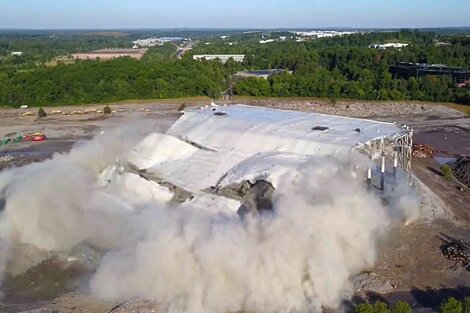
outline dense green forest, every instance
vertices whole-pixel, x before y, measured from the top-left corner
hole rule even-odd
[[[195,62],[191,60],[163,60],[152,62],[147,62],[126,58],[121,58],[110,61],[79,61],[74,64],[67,65],[61,64],[55,67],[46,67],[31,71],[25,71],[17,72],[10,76],[0,73],[0,103],[11,106],[17,107],[24,104],[42,106],[65,104],[74,104],[115,101],[115,100],[130,99],[171,98],[199,95],[218,97],[223,90],[226,74],[222,66],[216,62],[210,63]]]
[[[9,33],[0,35],[0,105],[18,107],[22,105],[39,106],[104,102],[129,99],[142,99],[196,96],[220,97],[222,91],[229,89],[236,95],[282,97],[303,96],[322,97],[332,99],[346,98],[370,100],[419,100],[470,104],[470,88],[457,88],[450,77],[438,76],[405,79],[391,76],[389,66],[401,62],[435,63],[470,68],[470,41],[468,35],[456,34],[440,34],[416,31],[378,32],[297,42],[288,33],[278,32],[275,36],[287,36],[286,40],[262,45],[258,43],[259,38],[275,35],[259,33],[253,34],[231,33],[230,45],[217,34],[198,38],[196,48],[178,61],[175,57],[175,47],[170,44],[150,49],[141,61],[125,58],[108,61],[82,61],[50,67],[45,66],[45,62],[55,57],[75,52],[107,47],[128,47],[133,39],[142,34],[120,34],[113,36],[98,36],[94,34],[56,35]],[[234,79],[232,75],[240,70],[281,68],[294,72],[275,75],[267,79]],[[216,61],[204,62],[192,60],[192,54],[241,53],[247,55],[244,63],[236,63],[230,60],[224,65]],[[371,43],[402,42],[411,44],[407,48],[380,50],[368,48]],[[22,57],[9,56],[10,51],[25,51]],[[438,46],[437,42],[445,42],[450,44]]]

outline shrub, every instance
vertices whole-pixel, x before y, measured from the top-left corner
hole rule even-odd
[[[43,108],[39,108],[38,113],[38,117],[41,118],[47,117],[47,114]]]
[[[376,313],[390,313],[390,311],[387,304],[383,302],[379,301],[378,301],[374,303],[373,308],[373,312]]]
[[[397,301],[395,304],[394,309],[393,307],[392,313],[412,313],[412,310],[410,306],[407,302],[401,301]]]
[[[465,297],[463,301],[463,313],[470,313],[470,297]]]
[[[355,310],[356,313],[374,313],[374,309],[372,305],[367,303],[362,303],[357,306]]]
[[[112,112],[111,108],[109,106],[105,106],[103,110],[103,113],[106,114],[111,114]]]
[[[451,297],[441,304],[441,312],[444,313],[462,313],[462,303],[454,298],[452,297]]]
[[[447,164],[445,164],[441,166],[441,170],[445,180],[450,181],[451,181],[453,177],[453,173],[452,168]]]

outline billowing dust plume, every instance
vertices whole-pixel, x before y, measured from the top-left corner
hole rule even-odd
[[[325,157],[312,157],[302,162],[291,164],[278,179],[273,201],[274,212],[242,219],[235,213],[212,213],[189,203],[182,206],[171,206],[158,199],[133,199],[125,190],[105,189],[96,182],[98,174],[123,156],[142,136],[143,132],[132,132],[128,130],[101,135],[90,142],[75,148],[68,154],[56,156],[51,160],[0,173],[0,192],[6,199],[6,205],[0,216],[0,230],[3,264],[13,257],[6,247],[19,243],[32,245],[38,248],[66,253],[82,242],[102,249],[104,255],[90,283],[91,292],[104,299],[125,299],[137,297],[153,300],[172,312],[218,312],[253,311],[274,312],[290,310],[301,311],[318,311],[323,306],[334,307],[352,294],[349,276],[374,264],[377,240],[384,235],[390,223],[403,222],[413,215],[416,203],[408,200],[408,190],[403,191],[404,198],[395,194],[392,203],[385,205],[379,197],[366,189],[363,179],[351,175],[351,163],[357,156],[341,160]]]

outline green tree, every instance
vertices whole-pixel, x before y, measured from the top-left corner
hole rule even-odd
[[[373,308],[373,313],[390,313],[390,311],[387,304],[383,302],[379,301],[378,301],[374,303]]]
[[[125,79],[121,78],[116,78],[118,79],[113,80],[112,86],[112,90],[113,94],[116,98],[117,99],[129,98],[131,93],[130,90],[130,85]]]
[[[470,297],[465,297],[463,301],[463,309],[462,313],[470,313]]]
[[[441,313],[462,313],[462,303],[454,298],[452,297],[451,297],[441,304]]]
[[[392,313],[412,313],[412,310],[410,306],[407,302],[401,301],[397,301],[399,302],[396,302],[393,308]]]
[[[238,82],[235,87],[236,93],[240,95],[253,96],[267,96],[271,95],[271,87],[269,83],[266,79],[260,78],[262,79],[254,78],[246,78],[248,79],[243,79]]]
[[[356,306],[355,312],[358,313],[374,313],[374,309],[373,305],[372,305],[368,303],[363,303]]]
[[[167,98],[169,94],[170,85],[163,79],[159,78],[156,80],[154,93],[155,97],[160,99]]]
[[[451,167],[447,164],[445,164],[441,166],[441,169],[444,179],[448,181],[451,181],[453,177],[453,171]]]

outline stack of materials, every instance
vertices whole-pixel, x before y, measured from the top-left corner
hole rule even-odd
[[[0,163],[6,163],[14,159],[15,157],[11,155],[3,155],[5,156],[0,156]]]
[[[418,158],[428,158],[432,157],[435,152],[437,152],[434,148],[429,145],[425,144],[413,144],[412,148],[413,150],[413,157]]]
[[[452,240],[442,247],[442,252],[447,259],[454,261],[458,264],[462,265],[463,267],[470,268],[470,248],[468,243],[461,240]]]

